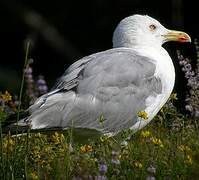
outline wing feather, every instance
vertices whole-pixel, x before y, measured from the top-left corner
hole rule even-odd
[[[53,91],[56,92],[45,96],[45,101],[32,112],[30,119],[35,128],[43,126],[50,127],[57,126],[64,127],[68,127],[72,124],[78,128],[83,128],[96,129],[103,132],[117,132],[123,129],[127,129],[137,122],[137,112],[146,108],[145,100],[150,96],[157,96],[162,91],[161,81],[158,77],[154,76],[156,67],[152,59],[137,54],[136,51],[126,48],[116,48],[110,50],[98,53],[84,58],[71,65],[66,71],[55,86]],[[98,118],[102,115],[104,116],[105,120],[103,125],[99,123]],[[41,114],[45,108],[45,114]],[[56,117],[60,117],[57,120]],[[48,104],[50,105],[48,109]]]

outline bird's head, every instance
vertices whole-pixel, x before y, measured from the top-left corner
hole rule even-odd
[[[191,42],[191,39],[189,35],[184,32],[180,31],[169,30],[162,25],[156,20],[153,18],[146,15],[134,15],[126,18],[121,21],[115,30],[113,36],[113,46],[116,47],[130,47],[138,45],[157,46],[162,46],[163,43],[170,41],[187,42]]]

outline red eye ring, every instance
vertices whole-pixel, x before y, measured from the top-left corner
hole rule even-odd
[[[157,25],[152,24],[150,25],[149,26],[150,30],[154,31],[157,27],[155,26]]]

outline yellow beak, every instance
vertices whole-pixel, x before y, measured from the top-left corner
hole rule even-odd
[[[190,37],[187,33],[180,31],[170,30],[167,34],[163,35],[165,39],[165,42],[170,41],[187,42],[191,42],[191,38]]]

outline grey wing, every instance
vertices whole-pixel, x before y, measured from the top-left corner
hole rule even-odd
[[[45,101],[40,104],[37,108],[32,108],[32,114],[29,118],[34,129],[35,128],[62,127],[66,128],[72,126],[79,128],[87,128],[99,130],[104,133],[109,132],[118,132],[123,129],[126,129],[134,125],[137,121],[137,112],[146,108],[145,100],[150,96],[157,96],[161,91],[161,81],[154,76],[155,70],[155,66],[151,60],[138,54],[130,49],[119,48],[117,49],[113,49],[89,56],[78,61],[71,66],[57,84],[54,90],[45,97]],[[103,123],[99,123],[99,117],[103,116]]]
[[[52,89],[53,90],[58,89],[62,89],[69,90],[78,85],[79,79],[80,78],[85,67],[88,63],[89,62],[93,59],[95,58],[91,55],[83,58],[72,64],[65,72],[61,78],[60,78]]]
[[[88,62],[93,59],[91,56],[87,56],[89,57],[85,57],[72,64],[65,72],[62,76],[63,77],[59,78],[57,82],[53,87],[49,93],[45,94],[38,99],[29,109],[30,112],[32,113],[38,110],[39,110],[40,107],[44,105],[47,99],[54,95],[64,92],[66,95],[68,91],[69,95],[71,93],[70,90],[71,90],[77,86],[82,72]]]

